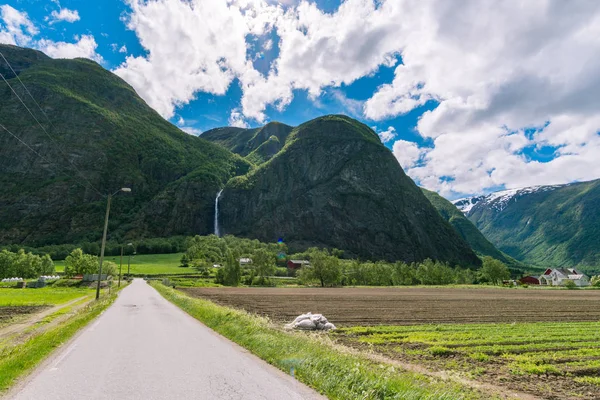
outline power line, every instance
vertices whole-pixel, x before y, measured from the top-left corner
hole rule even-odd
[[[28,89],[22,81],[11,65],[3,54],[4,53],[0,52],[0,55],[4,60],[9,67],[10,69],[21,84],[24,88],[30,97],[44,115],[48,121],[50,121],[49,117],[47,115],[44,110],[43,110],[39,104],[32,95]]]
[[[49,163],[50,163],[46,158],[39,153],[28,144],[25,142],[19,137],[6,128],[4,125],[0,124],[0,127],[3,129],[20,142],[41,158],[45,161]]]
[[[4,129],[4,130],[12,136],[18,141],[25,146],[39,157],[44,161],[50,165],[54,164],[57,168],[59,166],[55,164],[50,161],[45,157],[42,155],[19,137],[8,129],[4,125],[0,124],[0,128]],[[76,180],[74,182],[79,185],[85,188],[87,187]],[[57,173],[61,171],[55,170],[56,174]]]
[[[56,147],[65,159],[79,174],[89,185],[92,189],[100,195],[103,196],[103,195],[85,176],[68,157],[61,148],[43,126],[18,94],[14,89],[11,84],[7,81],[3,74],[0,73],[0,76],[3,80],[8,86],[22,104],[51,141]],[[6,59],[1,52],[3,58],[7,63],[14,74],[14,70],[10,64]],[[31,95],[29,91],[20,79],[19,80],[27,92]],[[35,102],[38,106],[39,108],[39,103]],[[48,118],[46,114],[42,111],[47,118]]]

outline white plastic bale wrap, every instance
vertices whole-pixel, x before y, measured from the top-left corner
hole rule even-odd
[[[327,331],[329,330],[336,329],[335,325],[329,322],[326,317],[321,314],[313,314],[309,312],[301,315],[297,317],[292,323],[285,325],[286,329],[313,330],[323,330]]]

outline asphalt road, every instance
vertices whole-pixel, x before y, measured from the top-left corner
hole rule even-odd
[[[115,303],[68,345],[61,349],[8,397],[21,400],[26,399],[64,400],[77,399],[269,399],[275,400],[324,399],[317,393],[214,332],[167,301],[142,280],[134,280],[132,284],[121,292]]]

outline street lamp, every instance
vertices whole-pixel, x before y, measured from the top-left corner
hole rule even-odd
[[[102,240],[99,267],[98,274],[98,278],[96,292],[96,300],[98,300],[100,296],[100,286],[102,270],[103,261],[105,249],[107,232],[108,226],[109,215],[111,202],[112,197],[120,192],[124,192],[128,193],[131,192],[131,188],[124,187],[107,196],[107,205],[105,217],[105,221]]]

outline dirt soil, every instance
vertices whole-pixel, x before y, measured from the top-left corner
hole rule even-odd
[[[583,321],[600,321],[600,291],[590,290],[497,289],[491,288],[285,288],[181,288],[180,290],[194,297],[202,297],[223,305],[239,308],[280,321],[290,321],[300,314],[306,312],[321,313],[338,326],[373,325],[406,325],[430,323],[481,323],[504,322]]]
[[[0,306],[0,325],[14,318],[26,315],[37,313],[49,307],[45,306]]]

